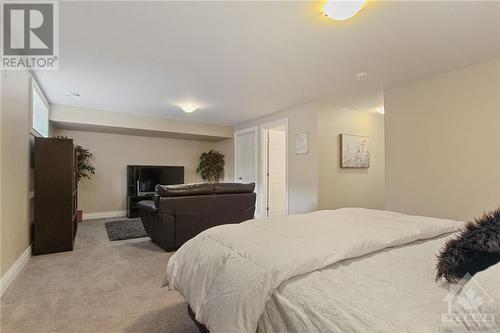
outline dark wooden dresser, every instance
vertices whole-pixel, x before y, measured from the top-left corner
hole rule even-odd
[[[72,251],[77,228],[76,214],[77,210],[76,154],[72,139],[48,138],[35,138],[34,161],[35,175],[34,184],[35,195],[34,243],[33,254],[36,255],[67,251]]]

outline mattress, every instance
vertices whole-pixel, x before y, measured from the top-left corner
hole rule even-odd
[[[360,258],[342,261],[320,270],[290,279],[279,286],[267,304],[265,310],[258,323],[258,332],[377,332],[438,332],[442,330],[441,316],[447,312],[446,296],[448,292],[448,284],[435,283],[435,254],[450,235],[440,237],[425,241],[419,241],[403,246],[383,250]]]

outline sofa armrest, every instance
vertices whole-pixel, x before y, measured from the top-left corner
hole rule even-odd
[[[166,251],[176,250],[177,246],[176,245],[175,222],[175,217],[171,215],[159,213],[159,209],[155,205],[153,200],[147,200],[138,202],[139,212],[145,231],[152,240],[154,242]]]
[[[155,204],[153,200],[144,200],[137,203],[138,208],[147,212],[147,213],[154,214],[158,213],[158,209]]]

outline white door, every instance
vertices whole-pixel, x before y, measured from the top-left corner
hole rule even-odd
[[[255,140],[256,132],[252,131],[240,134],[236,134],[236,157],[237,161],[236,166],[236,182],[245,183],[249,183],[256,182],[255,155]]]
[[[286,206],[286,149],[287,145],[286,140],[286,133],[284,127],[280,127],[276,128],[270,128],[268,131],[268,193],[268,217],[287,215]]]

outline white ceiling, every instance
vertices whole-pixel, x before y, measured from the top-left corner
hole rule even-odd
[[[362,12],[349,21],[335,22],[322,16],[317,3],[299,2],[60,2],[60,71],[36,73],[51,103],[122,112],[133,113],[231,125],[311,101],[323,101],[360,110],[368,110],[381,105],[383,88],[495,58],[500,56],[500,2],[480,2],[448,1],[444,2],[370,1]],[[203,105],[201,110],[185,115],[175,104],[190,101]],[[369,73],[366,81],[357,81],[355,75],[362,71]],[[65,90],[81,93],[79,98],[65,97]]]

